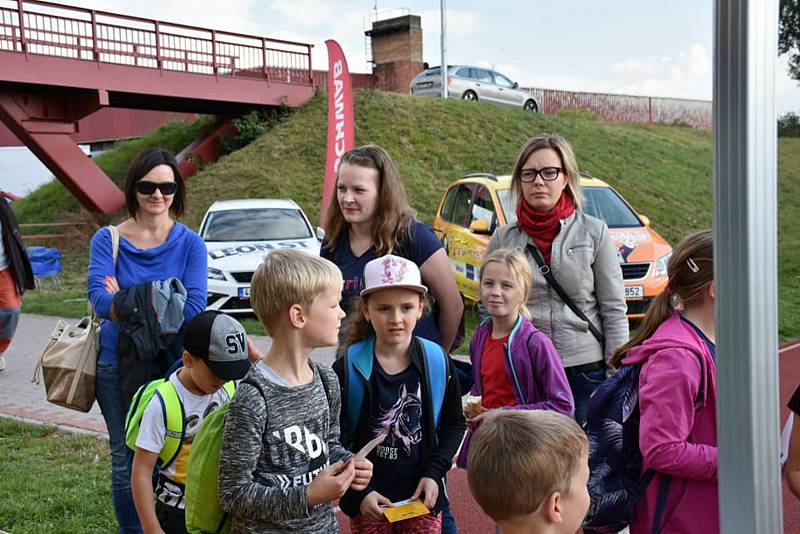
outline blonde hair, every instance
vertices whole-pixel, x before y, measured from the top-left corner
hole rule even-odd
[[[575,208],[582,209],[583,201],[580,185],[580,172],[575,154],[570,144],[560,135],[544,133],[529,139],[523,146],[517,158],[512,175],[511,189],[518,202],[524,200],[522,194],[522,184],[520,178],[521,171],[531,154],[542,149],[554,149],[560,157],[563,172],[567,178],[566,190],[574,200]]]
[[[667,265],[668,282],[666,287],[650,304],[640,326],[631,340],[616,350],[609,363],[618,368],[629,350],[650,338],[660,325],[671,316],[677,307],[690,307],[701,302],[707,289],[713,281],[713,234],[711,230],[705,230],[688,236],[675,247]]]
[[[280,319],[293,305],[310,306],[319,295],[331,288],[342,289],[343,281],[341,273],[337,266],[326,259],[297,250],[281,249],[271,251],[254,272],[251,283],[251,300],[254,312],[270,334],[274,335],[275,328],[279,326]]]
[[[531,316],[526,304],[531,294],[533,282],[533,272],[530,264],[524,255],[518,250],[507,248],[501,248],[492,252],[485,258],[480,271],[480,283],[483,283],[483,277],[486,266],[490,263],[500,263],[508,267],[512,278],[515,282],[521,294],[522,298],[518,311],[526,318],[530,320]]]
[[[372,230],[372,242],[378,256],[394,253],[405,239],[409,238],[410,225],[416,214],[409,204],[406,191],[395,164],[387,152],[380,146],[371,144],[352,149],[342,156],[340,165],[347,164],[369,168],[377,171],[378,208]],[[325,222],[326,248],[334,253],[341,233],[347,231],[347,224],[338,201],[337,188],[335,186],[328,202],[328,216]],[[339,177],[337,169],[337,187]]]
[[[528,515],[536,511],[546,499],[556,492],[569,493],[571,482],[588,453],[588,441],[586,435],[572,418],[556,412],[541,410],[516,410],[500,412],[484,421],[473,436],[468,457],[468,483],[473,496],[486,514],[496,521],[509,520]]]

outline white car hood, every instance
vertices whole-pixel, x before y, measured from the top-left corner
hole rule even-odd
[[[208,267],[228,272],[241,272],[254,271],[269,251],[280,248],[301,250],[314,255],[319,255],[320,249],[320,242],[314,237],[304,239],[280,241],[255,241],[233,242],[206,242],[208,254]]]

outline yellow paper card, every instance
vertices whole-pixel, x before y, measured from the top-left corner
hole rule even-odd
[[[387,520],[393,523],[396,522],[409,519],[430,513],[428,509],[421,500],[418,499],[413,501],[402,501],[394,503],[395,507],[388,507],[383,509],[383,512]]]

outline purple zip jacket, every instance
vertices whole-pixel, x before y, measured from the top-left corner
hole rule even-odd
[[[508,343],[504,345],[507,377],[517,398],[517,404],[502,409],[551,410],[572,416],[574,412],[574,402],[561,358],[550,339],[520,314],[516,323],[510,334]],[[482,395],[481,370],[481,361],[486,340],[492,330],[492,322],[490,318],[481,324],[471,339],[470,354],[475,380],[471,391],[471,395]],[[466,467],[468,451],[473,429],[469,429],[456,462],[459,467]]]

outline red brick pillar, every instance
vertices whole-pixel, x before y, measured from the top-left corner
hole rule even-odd
[[[408,15],[400,17],[373,22],[372,29],[365,33],[371,38],[372,56],[374,67],[373,72],[376,78],[376,88],[381,90],[408,93],[410,88],[410,83],[414,76],[423,70],[422,53],[422,33],[420,17],[415,15]]]

